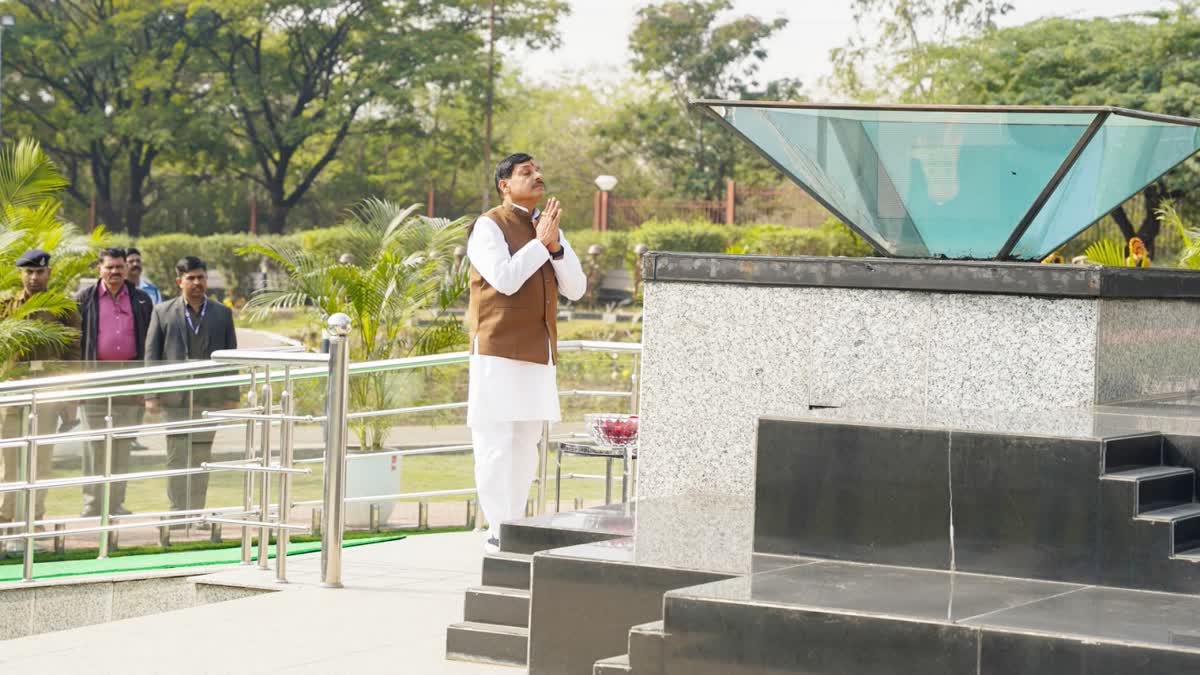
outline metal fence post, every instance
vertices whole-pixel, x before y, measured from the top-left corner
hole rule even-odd
[[[33,580],[33,566],[35,549],[34,540],[36,513],[36,492],[32,484],[37,480],[36,459],[36,441],[30,439],[23,450],[25,471],[19,471],[18,475],[23,477],[27,485],[21,494],[23,505],[26,537],[24,541],[23,560],[23,581],[29,582]],[[36,391],[31,395],[30,410],[27,420],[29,428],[29,436],[37,436],[37,408]]]
[[[259,521],[263,524],[259,529],[258,562],[258,568],[264,570],[269,569],[269,549],[270,529],[268,524],[270,504],[270,472],[263,471],[259,483]],[[266,469],[270,464],[270,448],[271,420],[273,401],[273,394],[270,380],[271,376],[269,366],[264,366],[264,380],[261,403],[265,417],[262,423],[260,444],[261,464]]]
[[[246,472],[243,481],[243,502],[244,518],[248,516],[253,507],[252,493],[253,489],[253,476],[252,472]],[[252,544],[250,527],[244,525],[240,528],[242,532],[241,553],[241,561],[244,566],[252,563]],[[254,442],[255,420],[246,420],[244,460],[252,460],[254,453]],[[249,389],[247,395],[247,406],[252,412],[257,406],[257,369],[251,367]]]
[[[294,396],[290,366],[284,366],[283,390],[280,397],[281,414],[285,418],[281,421],[280,440],[280,466],[285,469],[291,468],[293,459],[293,422],[290,418],[294,415]],[[287,583],[286,561],[289,535],[285,527],[279,527],[276,534],[276,582]],[[291,481],[291,473],[280,473],[278,520],[280,526],[286,526],[289,520],[291,507],[290,485]]]
[[[112,396],[106,398],[107,403],[105,421],[103,475],[106,480],[100,487],[100,524],[102,529],[99,536],[99,547],[98,558],[104,559],[109,557],[110,545],[110,533],[107,529],[111,522],[110,505],[112,483],[108,480],[112,474],[113,436],[111,430],[114,424],[113,417],[113,405]]]
[[[351,329],[351,320],[346,314],[338,313],[328,319],[329,347],[329,361],[325,460],[321,574],[323,587],[341,588],[341,562],[344,519],[345,467],[348,437],[347,416],[348,412],[349,356],[348,335]]]

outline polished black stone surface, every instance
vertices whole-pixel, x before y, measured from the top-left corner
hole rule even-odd
[[[534,556],[531,589],[529,675],[590,675],[596,660],[627,652],[629,630],[635,625],[662,618],[662,595],[669,590],[727,578],[727,574],[636,564],[632,544],[626,539],[623,546],[615,541],[571,547],[538,553]]]
[[[1066,297],[1111,298],[1200,298],[1200,274],[1186,270],[1146,269],[1024,263],[867,258],[742,256],[694,253],[652,252],[643,257],[643,275],[648,282],[689,282],[781,286],[803,286],[984,293]]]
[[[1098,587],[1090,587],[968,621],[968,624],[1100,641],[1109,641],[1163,648],[1181,648],[1200,652],[1200,597],[1194,596]]]
[[[1008,608],[1027,604],[1086,587],[1080,585],[879,565],[818,561],[672,592],[669,597],[700,598],[711,601],[784,606],[795,609],[817,609],[884,617],[901,617],[920,621],[956,623]]]
[[[1200,593],[1200,565],[1172,556],[1200,547],[1200,521],[1154,522],[1137,516],[1162,508],[1192,507],[1196,477],[1189,464],[1200,462],[1200,438],[1181,436],[1065,437],[871,425],[837,420],[761,418],[759,428],[754,547],[755,551],[937,569],[954,569],[967,572],[1173,592]],[[1141,461],[1173,461],[1180,466],[1137,466]],[[1116,473],[1103,473],[1110,458]],[[1133,481],[1131,474],[1156,473]]]
[[[501,524],[502,549],[507,552],[528,554],[543,550],[629,536],[633,534],[635,506],[631,504],[616,504],[577,511],[543,515]]]
[[[765,553],[797,555],[946,569],[950,562],[950,492],[948,452],[949,434],[944,431],[762,418],[759,423],[755,505],[754,550]]]
[[[957,570],[1090,583],[1096,582],[1101,518],[1100,477],[1101,442],[1086,440],[955,432],[949,441]]]
[[[978,656],[977,630],[962,626],[916,622],[866,615],[795,611],[776,606],[705,602],[688,598],[672,598],[667,605],[667,630],[664,648],[665,675],[963,675],[975,673]]]
[[[1200,667],[1200,597],[1125,590],[971,574],[833,562],[818,562],[669,592],[665,597],[666,673],[833,673],[849,675],[873,673],[936,673],[1040,675],[1197,672]]]
[[[988,631],[980,636],[979,668],[977,675],[1152,675],[1196,672],[1200,665],[1200,656],[1192,652],[1169,651],[1133,645],[1096,643],[1090,640],[1054,637],[1045,635]]]

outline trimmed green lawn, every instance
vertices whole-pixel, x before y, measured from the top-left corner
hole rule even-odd
[[[468,453],[408,456],[401,459],[401,479],[396,491],[417,492],[466,488],[474,486],[473,456]],[[165,479],[129,483],[125,506],[135,512],[166,511]],[[220,472],[211,474],[206,505],[213,507],[234,506],[242,503],[243,474]],[[50,491],[47,500],[47,512],[50,517],[62,517],[79,514],[81,507],[81,494],[79,488],[62,488]],[[603,500],[603,480],[572,479],[563,481],[563,503],[568,510],[577,496],[591,502]],[[313,470],[312,474],[293,477],[292,487],[293,501],[319,500],[322,495],[323,470],[321,465],[309,465]],[[604,475],[603,459],[564,456],[563,473],[581,473]],[[620,461],[614,463],[613,500],[620,499]],[[548,498],[553,500],[554,452],[550,455]],[[424,499],[441,502],[465,501],[469,496],[460,495]],[[77,474],[59,470],[54,473],[54,477],[66,477]],[[273,481],[271,490],[273,501],[277,496],[277,481]]]

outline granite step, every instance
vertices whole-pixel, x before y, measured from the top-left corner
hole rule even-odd
[[[492,554],[488,554],[484,557],[482,572],[482,585],[488,586],[529,590],[530,586],[532,556],[524,554],[500,552]]]
[[[527,655],[529,634],[527,628],[468,622],[452,624],[447,630],[446,659],[453,660],[524,667],[527,663]]]
[[[1174,522],[1193,518],[1200,517],[1200,503],[1190,502],[1138,514],[1136,517],[1137,520],[1156,522]]]
[[[631,667],[628,655],[620,655],[597,661],[593,668],[593,675],[629,675],[635,672]]]
[[[664,649],[665,645],[665,632],[662,620],[632,626],[630,630],[628,659],[631,666],[638,675],[665,675]]]
[[[1103,450],[1105,473],[1113,473],[1134,468],[1148,466],[1157,466],[1163,464],[1163,446],[1164,440],[1161,434],[1153,433],[1149,434],[1139,434],[1105,439],[1103,443]]]
[[[530,599],[529,590],[490,586],[467,588],[464,605],[464,617],[467,622],[522,627],[528,627]]]
[[[1159,466],[1143,466],[1105,474],[1101,476],[1101,480],[1129,482],[1137,485],[1137,515],[1141,514],[1187,504],[1193,502],[1195,495],[1195,471],[1187,467]]]
[[[1200,514],[1195,516],[1173,520],[1172,539],[1172,553],[1176,554],[1200,548]]]
[[[827,561],[670,591],[664,597],[664,656],[667,671],[701,675],[746,675],[764,672],[804,672],[813,675],[862,675],[880,673],[976,673],[1042,675],[1200,672],[1200,596],[931,570]],[[1183,554],[1200,558],[1200,549]]]

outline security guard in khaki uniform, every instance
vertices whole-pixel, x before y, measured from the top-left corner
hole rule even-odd
[[[22,291],[0,308],[5,316],[9,316],[33,296],[47,291],[51,274],[50,255],[39,249],[31,249],[20,256],[15,262],[21,273]],[[34,312],[27,319],[60,323],[74,330],[75,335],[65,347],[43,347],[17,357],[19,361],[72,360],[77,361],[80,357],[78,333],[81,323],[79,313],[73,310],[64,316],[56,317],[46,312]],[[76,405],[72,403],[39,404],[37,414],[39,435],[55,433],[61,420],[64,431],[77,424]],[[27,430],[28,408],[24,406],[11,406],[3,410],[2,433],[4,439],[22,437]],[[3,483],[21,481],[20,470],[24,448],[3,448]],[[0,504],[0,522],[13,522],[17,512],[17,502],[24,497],[21,492],[6,492]],[[53,445],[38,445],[36,453],[37,476],[44,479],[50,476],[52,467]],[[46,490],[35,492],[35,519],[44,519]]]

